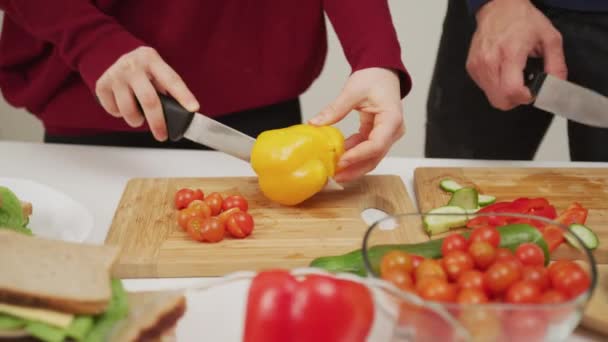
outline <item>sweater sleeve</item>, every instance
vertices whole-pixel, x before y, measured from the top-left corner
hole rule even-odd
[[[68,66],[79,72],[89,88],[94,91],[96,81],[120,56],[145,44],[129,33],[118,23],[112,18],[93,5],[91,1],[83,0],[55,0],[50,2],[31,0],[0,0],[0,8],[17,24],[36,38],[51,43],[56,49],[59,55]]]
[[[372,67],[382,67],[392,69],[398,72],[400,80],[401,94],[402,98],[408,94],[412,85],[411,78],[402,61],[400,46],[392,20],[387,0],[324,0],[324,9],[335,30],[343,48],[344,52],[353,72],[359,70]]]
[[[470,12],[474,14],[475,13],[484,5],[490,1],[492,0],[467,0],[469,7]]]

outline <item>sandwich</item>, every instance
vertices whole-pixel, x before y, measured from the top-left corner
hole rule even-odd
[[[186,310],[185,298],[180,291],[126,292],[120,280],[112,278],[111,271],[119,252],[118,247],[78,244],[29,236],[9,230],[0,230],[0,327],[0,341],[37,341],[52,342],[75,341],[93,342],[110,341],[122,342],[159,340],[171,332]]]
[[[9,229],[29,235],[33,235],[31,231],[27,226],[29,222],[29,218],[32,214],[32,204],[28,202],[22,201],[9,189],[6,187],[0,186],[0,228]]]

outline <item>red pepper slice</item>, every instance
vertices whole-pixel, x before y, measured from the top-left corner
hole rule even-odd
[[[308,275],[302,280],[298,280],[287,271],[281,270],[261,272],[254,278],[249,290],[245,327],[244,342],[278,342],[291,341],[300,342],[309,341],[322,342],[326,341],[361,342],[365,341],[371,329],[374,316],[374,305],[371,294],[366,286],[357,282],[320,275]]]
[[[564,225],[569,226],[574,223],[581,224],[585,224],[588,214],[588,209],[584,208],[580,204],[575,202],[566,209],[566,211],[561,214],[556,220],[558,222]]]
[[[564,242],[563,230],[558,227],[551,225],[549,225],[544,228],[543,233],[543,237],[547,243],[549,251],[552,252],[562,243]]]

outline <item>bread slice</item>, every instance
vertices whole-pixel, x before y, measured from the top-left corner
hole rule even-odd
[[[128,293],[128,297],[129,313],[127,317],[116,324],[112,331],[108,340],[118,342],[153,341],[158,339],[174,328],[177,322],[183,315],[186,309],[186,302],[183,293],[175,291],[146,291],[144,292],[134,292]]]
[[[26,306],[43,308],[76,314],[99,314],[105,310],[111,298],[110,271],[118,256],[118,247],[80,244],[28,236],[8,230],[0,230],[0,302]]]

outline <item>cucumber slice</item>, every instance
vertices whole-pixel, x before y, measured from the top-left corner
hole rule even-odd
[[[596,234],[589,228],[581,224],[572,224],[569,228],[570,232],[580,238],[584,245],[591,250],[593,250],[597,248],[599,244],[599,240]],[[578,245],[578,241],[573,238],[567,234],[564,234],[565,238],[569,244],[575,247]]]
[[[430,211],[424,216],[423,221],[424,229],[430,236],[446,232],[453,228],[464,227],[467,221],[467,213],[465,209],[459,206],[445,206],[437,208]]]
[[[465,212],[468,214],[474,214],[478,212],[481,208],[479,207],[472,209],[465,209]]]
[[[487,195],[480,194],[478,197],[478,202],[480,207],[486,206],[495,202],[496,201],[496,197],[495,196]]]
[[[453,193],[462,188],[464,187],[462,186],[456,182],[450,179],[445,179],[440,182],[440,187],[444,190],[448,192],[452,192]]]
[[[452,197],[448,203],[448,206],[457,206],[462,208],[466,210],[475,209],[478,207],[478,193],[476,189],[468,187],[462,188],[453,193]]]

